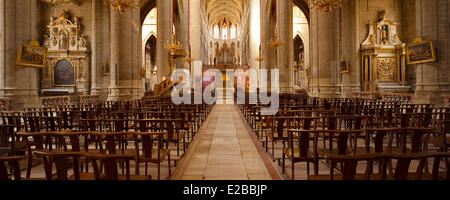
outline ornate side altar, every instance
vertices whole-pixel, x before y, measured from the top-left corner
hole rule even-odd
[[[47,59],[47,68],[42,70],[42,90],[53,90],[70,91],[75,94],[85,95],[89,94],[89,76],[90,66],[88,44],[86,37],[81,34],[81,25],[77,16],[71,19],[68,12],[63,11],[58,18],[54,17],[50,18],[50,23],[47,27],[49,34],[44,36],[44,47],[48,48]]]
[[[374,22],[369,21],[369,33],[367,39],[363,42],[361,47],[363,68],[362,71],[363,91],[376,91],[388,93],[408,93],[411,86],[407,86],[406,77],[406,59],[405,44],[399,38],[397,32],[398,24],[384,18],[385,12],[381,11],[378,21]]]

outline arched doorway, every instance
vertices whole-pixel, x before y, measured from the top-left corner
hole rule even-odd
[[[141,72],[141,77],[145,79],[145,87],[146,91],[152,90],[157,81],[156,75],[159,68],[155,65],[156,61],[156,54],[157,32],[157,9],[153,8],[147,15],[143,22],[142,28],[142,32],[143,60]]]
[[[300,89],[309,89],[309,71],[310,67],[309,56],[310,51],[309,46],[309,22],[307,16],[301,8],[294,4],[293,9],[293,23],[294,61],[295,68],[294,69],[294,84],[295,88]]]
[[[155,80],[157,80],[156,74],[157,70],[158,70],[156,64],[155,66],[156,60],[156,39],[155,35],[152,34],[148,40],[147,41],[145,47],[145,67],[146,75],[145,73],[146,85],[146,90],[152,90],[154,85],[155,84],[156,84]]]
[[[300,79],[302,78],[302,74],[301,74],[304,70],[304,60],[305,62],[304,55],[304,43],[300,36],[300,35],[297,34],[294,39],[294,65],[296,66],[294,70],[294,84],[299,87],[303,86],[302,85],[302,81]]]

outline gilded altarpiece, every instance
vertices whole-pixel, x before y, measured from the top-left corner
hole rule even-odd
[[[49,34],[44,36],[44,46],[48,49],[46,69],[42,69],[42,90],[69,91],[70,94],[84,95],[88,95],[90,86],[89,81],[90,64],[89,57],[89,44],[85,36],[81,34],[81,25],[78,17],[71,18],[68,12],[62,12],[59,17],[53,17],[50,19],[50,23],[47,27]]]
[[[369,21],[369,34],[367,38],[361,45],[362,59],[362,71],[363,91],[376,92],[403,93],[409,92],[410,88],[407,84],[406,79],[406,59],[405,44],[399,38],[397,31],[399,23],[395,23],[384,18],[384,12],[380,12],[380,16],[377,22]]]

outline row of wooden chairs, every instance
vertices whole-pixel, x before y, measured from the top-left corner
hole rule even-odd
[[[147,163],[156,163],[158,167],[158,180],[160,176],[160,163],[167,158],[170,177],[171,163],[169,143],[177,144],[177,155],[180,155],[180,144],[183,144],[183,152],[186,152],[186,139],[192,139],[202,123],[211,110],[213,106],[204,104],[198,105],[144,104],[140,102],[120,103],[109,102],[92,105],[83,105],[31,108],[27,109],[23,112],[7,113],[1,113],[3,126],[7,127],[8,133],[5,140],[14,143],[22,142],[26,146],[20,154],[27,154],[27,178],[30,178],[33,160],[33,155],[43,159],[44,168],[46,168],[47,179],[51,179],[51,170],[52,162],[47,159],[59,157],[66,159],[70,157],[77,158],[78,167],[71,166],[75,171],[80,170],[88,172],[88,165],[90,158],[97,158],[101,168],[108,159],[105,155],[114,155],[118,152],[125,155],[132,151],[134,158],[112,156],[119,160],[123,160],[122,165],[130,160],[136,160],[136,175],[139,175],[139,163],[145,163],[145,174],[147,175]],[[151,153],[155,144],[160,150]],[[129,170],[127,166],[122,166],[122,171]],[[95,175],[96,168],[92,162]],[[10,156],[15,155],[8,152]],[[133,147],[129,146],[134,143]]]
[[[297,99],[283,100],[277,115],[272,116],[263,116],[261,110],[265,105],[247,103],[239,106],[241,110],[265,148],[280,165],[285,174],[286,159],[291,160],[291,178],[294,178],[295,162],[306,162],[308,176],[310,172],[310,163],[314,164],[314,175],[318,177],[319,160],[325,160],[332,155],[343,156],[351,156],[356,155],[361,156],[373,154],[401,154],[413,156],[417,153],[429,151],[428,145],[438,146],[440,152],[446,152],[448,147],[449,119],[447,115],[447,108],[436,108],[427,104],[417,105],[403,104],[399,102],[386,102],[370,100],[350,99],[325,99],[311,98],[307,101],[302,98]],[[277,143],[281,143],[280,153],[282,157],[275,153],[275,147]],[[329,168],[335,169],[332,165],[326,164]],[[388,168],[392,172],[392,163]],[[270,152],[268,146],[272,147]]]

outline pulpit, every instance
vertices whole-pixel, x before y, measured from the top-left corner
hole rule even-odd
[[[369,21],[369,33],[367,38],[361,45],[363,69],[362,70],[363,91],[387,93],[408,93],[410,89],[406,81],[406,57],[405,44],[399,38],[397,31],[400,23],[395,23],[384,18],[385,12],[382,11],[378,20],[374,22]]]

